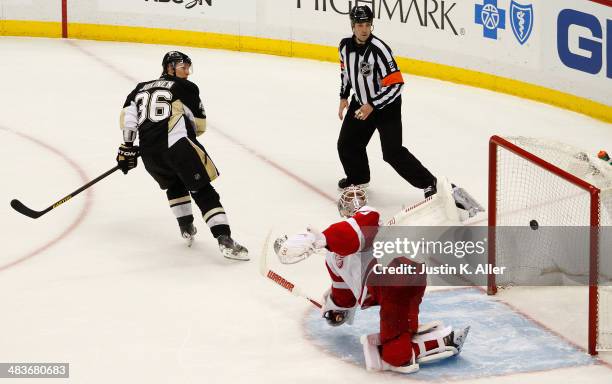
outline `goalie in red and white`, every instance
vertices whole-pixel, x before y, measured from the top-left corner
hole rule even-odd
[[[380,305],[380,332],[361,337],[367,370],[390,370],[403,373],[411,373],[419,370],[419,364],[436,361],[459,354],[470,328],[453,329],[439,321],[421,325],[418,321],[419,307],[426,288],[426,275],[408,275],[412,281],[399,284],[380,284],[371,270],[377,259],[365,259],[372,253],[361,252],[370,248],[381,224],[380,215],[375,209],[367,205],[367,196],[364,190],[356,187],[349,187],[343,191],[338,203],[339,213],[347,219],[331,225],[321,232],[311,227],[305,232],[290,237],[284,236],[275,241],[274,250],[283,264],[294,264],[321,250],[325,251],[326,266],[332,280],[331,289],[326,293],[322,314],[330,325],[352,324],[357,307],[364,309],[376,305]],[[417,226],[442,225],[457,225],[484,209],[462,189],[454,186],[443,180],[439,185],[437,194],[416,205],[402,210],[390,220],[389,224]],[[388,266],[418,263],[405,257],[398,257],[388,262]]]

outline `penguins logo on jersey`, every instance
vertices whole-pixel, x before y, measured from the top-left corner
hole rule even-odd
[[[363,76],[369,76],[372,74],[373,66],[371,63],[364,61],[363,60],[360,64],[360,71]]]

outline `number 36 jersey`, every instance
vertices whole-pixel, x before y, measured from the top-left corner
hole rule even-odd
[[[138,133],[141,154],[150,154],[163,152],[183,137],[194,138],[204,133],[206,126],[206,116],[197,85],[187,80],[172,76],[164,75],[158,79],[140,83],[136,87],[128,96],[124,104],[120,119],[120,125],[124,133],[124,141],[133,141]]]

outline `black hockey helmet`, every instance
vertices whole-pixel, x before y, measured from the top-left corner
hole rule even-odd
[[[372,10],[366,5],[359,5],[361,6],[356,6],[351,10],[349,14],[352,26],[357,23],[364,23],[368,22],[372,24],[374,16]]]
[[[170,63],[174,66],[179,63],[185,63],[191,65],[192,63],[191,59],[185,54],[181,52],[177,51],[170,51],[165,54],[163,58],[162,63],[163,70],[162,75],[167,74],[167,68]]]

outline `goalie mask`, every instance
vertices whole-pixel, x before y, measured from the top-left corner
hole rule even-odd
[[[354,186],[350,186],[343,191],[339,199],[337,204],[338,210],[341,216],[347,218],[353,216],[359,209],[367,204],[367,195],[364,189]]]

